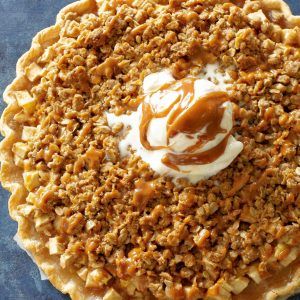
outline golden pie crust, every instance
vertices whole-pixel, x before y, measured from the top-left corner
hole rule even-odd
[[[62,29],[66,15],[74,13],[80,15],[96,11],[100,14],[104,13],[110,5],[110,1],[106,2],[91,0],[82,0],[66,6],[59,14],[55,25],[41,31],[34,37],[30,50],[21,57],[17,64],[17,75],[12,84],[8,86],[4,93],[4,100],[7,104],[7,107],[3,113],[1,120],[1,131],[5,138],[1,143],[1,180],[3,187],[11,192],[9,203],[9,212],[12,218],[18,222],[18,234],[24,246],[33,256],[37,264],[44,272],[55,287],[63,293],[70,294],[72,299],[101,299],[101,296],[91,288],[86,288],[85,283],[78,275],[72,272],[72,268],[62,268],[59,259],[58,255],[50,255],[47,247],[45,238],[32,227],[32,223],[26,218],[19,213],[18,207],[25,203],[28,192],[24,185],[23,172],[22,168],[18,167],[14,159],[13,147],[16,143],[21,141],[21,137],[23,128],[14,118],[16,114],[20,112],[20,104],[23,98],[29,96],[25,93],[30,87],[32,82],[43,77],[43,70],[37,63],[38,58],[45,54],[46,49],[58,40]],[[300,42],[300,16],[293,16],[287,4],[281,0],[262,0],[258,1],[246,1],[245,7],[255,2],[259,3],[262,8],[270,14],[274,13],[284,15],[284,29],[279,30],[282,36],[282,40],[286,45],[299,46]],[[300,268],[298,268],[291,277],[288,284],[280,285],[264,294],[264,299],[284,299],[300,291]],[[108,300],[121,299],[118,293],[113,290],[109,289],[104,298]],[[206,296],[207,299],[227,299],[218,292],[214,293],[213,290],[211,294]],[[133,4],[137,6],[142,5],[146,1],[134,1]],[[32,110],[31,106],[24,105],[23,109]],[[253,17],[255,23],[256,19],[255,14]],[[240,3],[243,1],[235,1]]]

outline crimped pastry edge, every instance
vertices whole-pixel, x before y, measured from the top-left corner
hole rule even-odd
[[[12,151],[12,145],[18,140],[20,140],[21,126],[17,126],[12,121],[14,115],[19,109],[18,105],[11,93],[18,90],[26,84],[25,68],[42,54],[44,49],[43,44],[51,45],[51,42],[58,38],[64,17],[68,12],[75,12],[79,14],[83,14],[89,11],[98,4],[95,0],[81,0],[70,4],[63,8],[57,16],[55,25],[42,30],[33,38],[31,48],[18,60],[16,68],[16,77],[12,83],[6,88],[3,95],[3,99],[7,104],[0,121],[0,130],[4,138],[0,145],[0,160],[1,164],[0,175],[0,180],[4,188],[11,192],[8,202],[10,215],[18,224],[18,235],[25,249],[31,253],[37,265],[41,268],[55,288],[65,294],[69,294],[71,298],[75,300],[84,299],[103,299],[100,297],[86,292],[85,287],[82,280],[76,275],[75,276],[60,266],[58,256],[51,256],[45,247],[42,251],[38,251],[38,245],[40,242],[40,236],[31,226],[32,223],[19,215],[17,211],[18,205],[25,202],[26,194],[27,193],[23,183],[22,173],[14,163]]]
[[[13,117],[20,108],[11,93],[19,90],[20,86],[24,86],[28,80],[25,75],[25,69],[29,64],[37,59],[49,45],[53,44],[59,36],[63,21],[65,15],[70,12],[75,12],[79,14],[83,14],[98,6],[105,3],[106,0],[81,0],[70,4],[63,8],[57,16],[55,25],[42,30],[33,38],[31,48],[18,60],[16,68],[16,77],[12,83],[6,88],[3,95],[3,100],[8,104],[2,115],[0,121],[0,130],[4,138],[0,145],[0,160],[1,164],[0,177],[3,187],[11,193],[9,200],[9,213],[13,220],[17,221],[18,225],[18,235],[25,249],[31,253],[37,264],[47,276],[50,282],[59,290],[63,293],[69,294],[71,298],[75,300],[86,299],[92,299],[97,300],[102,298],[87,292],[82,280],[78,276],[73,274],[60,266],[58,257],[50,255],[46,247],[40,252],[37,246],[40,242],[40,235],[31,227],[31,223],[26,219],[18,214],[17,209],[18,205],[25,202],[27,192],[23,183],[22,172],[14,163],[12,151],[12,145],[19,140],[22,127],[13,122]],[[300,27],[300,16],[294,16],[291,11],[287,3],[282,0],[260,0],[261,4],[267,8],[282,12],[286,19],[289,28]],[[267,293],[264,298],[267,300],[280,299],[285,299],[294,294],[300,292],[300,269],[296,271],[294,277],[288,285],[278,288]],[[43,44],[47,45],[44,49]]]

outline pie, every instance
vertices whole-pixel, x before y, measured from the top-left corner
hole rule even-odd
[[[21,241],[54,286],[74,299],[189,299],[225,300],[230,299],[282,299],[295,294],[300,287],[300,158],[299,154],[300,108],[300,18],[294,15],[282,0],[82,0],[65,7],[58,15],[56,24],[36,34],[29,51],[18,60],[16,78],[4,93],[4,100],[8,105],[2,115],[1,130],[5,138],[1,144],[1,182],[11,193],[9,204],[10,215],[18,224],[18,234]]]

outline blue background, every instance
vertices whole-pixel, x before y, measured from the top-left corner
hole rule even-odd
[[[0,0],[0,95],[2,95],[5,88],[15,77],[15,67],[17,60],[23,53],[29,49],[31,42],[33,36],[42,29],[55,23],[55,17],[60,9],[74,0]],[[21,250],[13,240],[17,227],[16,223],[9,218],[7,207],[8,192],[0,188],[0,199],[1,203],[0,208],[0,300],[30,300],[35,298],[41,300],[52,300],[69,299],[68,297],[61,294],[47,281],[41,281],[38,269],[32,262],[25,252]],[[290,4],[294,14],[300,14],[300,0],[285,0]],[[0,109],[2,113],[4,107],[4,103],[0,100]],[[294,300],[300,300],[300,296],[292,298]]]

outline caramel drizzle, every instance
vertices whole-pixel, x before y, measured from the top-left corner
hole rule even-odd
[[[163,163],[171,168],[178,170],[178,166],[177,168],[176,165],[189,165],[193,164],[198,165],[207,164],[211,163],[221,156],[224,153],[230,133],[222,140],[223,141],[213,148],[203,152],[199,153],[191,153],[183,154],[167,153],[162,159]]]
[[[200,134],[196,143],[186,149],[181,154],[173,153],[168,153],[162,158],[162,162],[169,167],[178,170],[177,165],[187,165],[194,164],[198,165],[210,163],[214,161],[224,153],[230,133],[223,139],[223,141],[211,149],[200,153],[194,153],[208,142],[214,140],[217,134],[227,132],[221,127],[221,123],[225,109],[222,104],[229,100],[227,92],[212,92],[196,100],[194,98],[195,91],[194,86],[196,78],[186,78],[181,80],[163,85],[160,90],[161,92],[161,102],[166,91],[174,91],[178,93],[178,98],[162,111],[156,111],[149,103],[145,102],[142,105],[142,117],[140,125],[140,141],[144,148],[148,150],[158,150],[170,147],[170,139],[179,133],[183,133],[189,135],[193,135],[198,133],[203,129],[207,130],[204,134]],[[167,146],[151,146],[147,138],[149,125],[153,118],[162,118],[168,116],[167,125]]]
[[[135,182],[135,188],[133,196],[133,204],[138,207],[140,208],[144,208],[147,204],[150,199],[154,198],[155,194],[155,182],[153,181],[149,181],[147,182],[141,179],[140,179]]]

